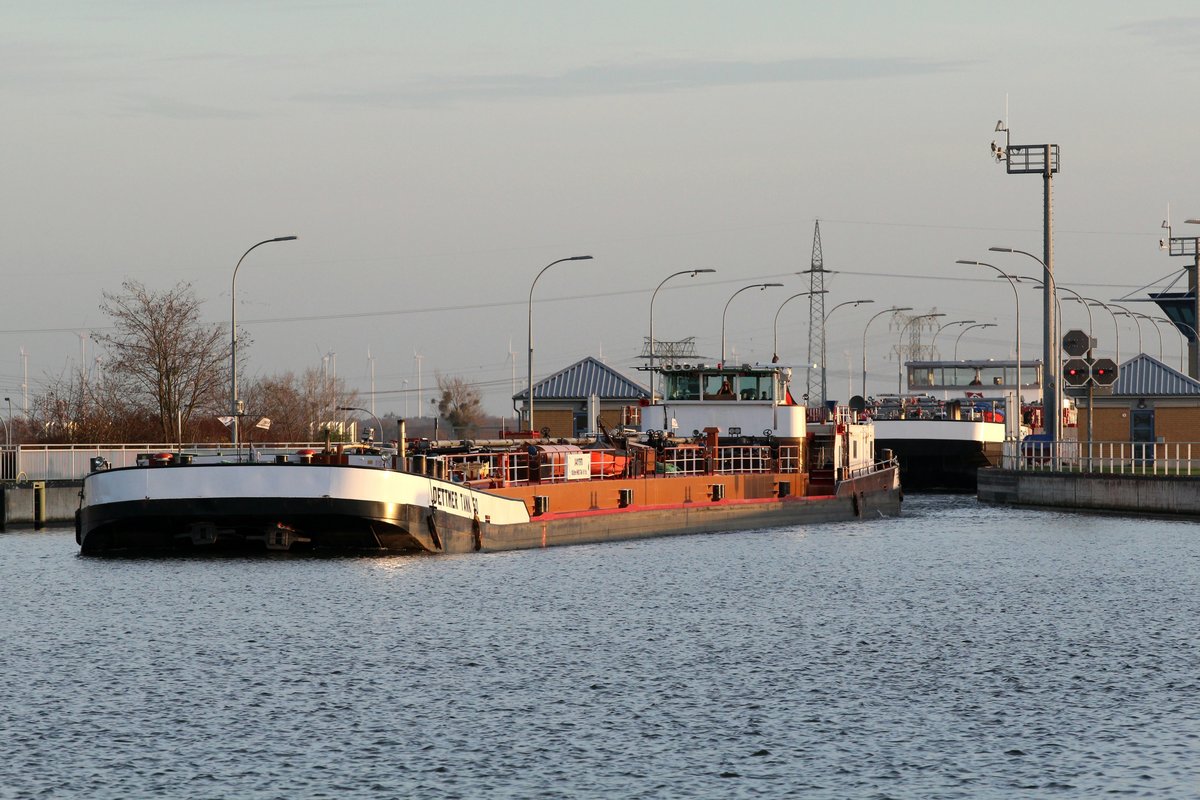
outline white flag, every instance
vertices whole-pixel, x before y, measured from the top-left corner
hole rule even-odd
[[[269,418],[263,417],[255,424],[255,427],[260,429],[269,430],[271,425],[271,421]]]
[[[218,420],[226,427],[230,427],[235,419],[233,416],[218,416]]]

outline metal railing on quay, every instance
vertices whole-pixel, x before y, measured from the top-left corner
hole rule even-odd
[[[206,456],[236,457],[237,451],[231,443],[205,443],[189,444],[182,447],[175,443],[148,443],[142,444],[18,445],[0,448],[4,455],[0,459],[0,481],[67,480],[81,480],[90,471],[92,458],[103,457],[112,468],[136,466],[138,455],[163,452],[174,453],[182,452]],[[278,453],[291,453],[301,449],[322,449],[325,442],[271,442],[250,446],[244,443],[241,448],[241,459],[249,460],[252,452],[259,457],[268,457]]]
[[[1027,471],[1116,475],[1178,476],[1200,476],[1200,443],[1174,442],[1055,441],[1027,440],[1020,442],[1004,442],[1001,467],[1012,470]]]

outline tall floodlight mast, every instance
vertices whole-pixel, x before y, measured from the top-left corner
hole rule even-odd
[[[991,145],[992,155],[997,162],[1005,161],[1007,174],[1037,174],[1043,178],[1043,256],[1041,260],[1045,273],[1043,296],[1043,370],[1042,390],[1044,432],[1051,439],[1057,439],[1061,421],[1061,409],[1058,396],[1062,374],[1060,342],[1057,332],[1053,251],[1052,202],[1053,175],[1059,171],[1059,146],[1054,144],[1015,145],[1011,143],[1007,120],[998,120],[994,132],[1004,133],[1004,145],[993,140]]]
[[[819,225],[819,220],[815,220],[814,227],[811,266],[804,274],[810,274],[809,304],[810,306],[809,325],[808,361],[806,396],[810,398],[818,396],[821,388],[820,377],[811,367],[820,361],[825,348],[824,337],[825,299],[824,276],[828,272],[824,267]]]

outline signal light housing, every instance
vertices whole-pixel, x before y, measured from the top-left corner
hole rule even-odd
[[[1118,376],[1118,368],[1116,363],[1112,359],[1106,358],[1102,358],[1094,360],[1091,366],[1091,379],[1099,386],[1110,386],[1114,383]]]
[[[1075,358],[1065,362],[1063,366],[1063,379],[1067,385],[1079,387],[1087,385],[1092,378],[1092,374],[1090,366],[1086,360]]]

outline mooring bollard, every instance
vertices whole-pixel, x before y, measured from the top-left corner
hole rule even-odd
[[[34,529],[40,529],[45,526],[46,514],[46,487],[44,481],[34,481],[33,486],[34,512]]]

